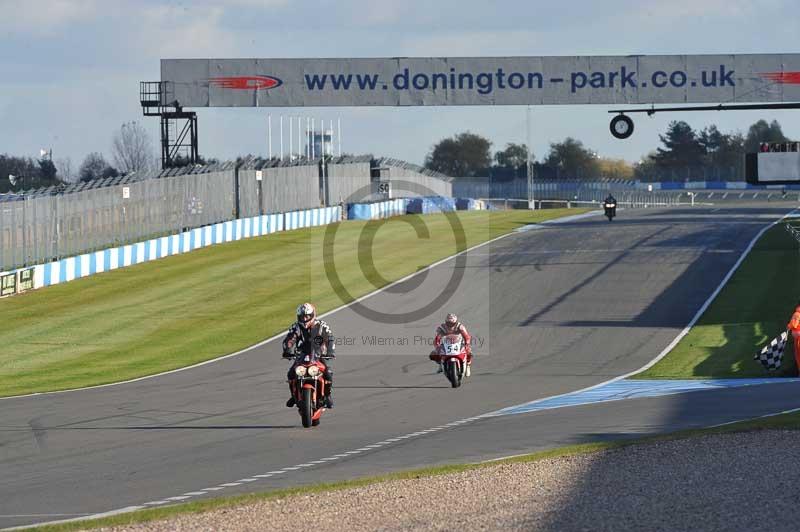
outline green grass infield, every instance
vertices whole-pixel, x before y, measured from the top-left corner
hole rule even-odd
[[[105,273],[0,300],[0,323],[4,324],[0,354],[0,397],[68,389],[117,382],[183,367],[243,349],[284,330],[293,319],[296,306],[306,299],[317,303],[320,314],[345,304],[332,290],[323,265],[323,247],[329,226],[280,233],[224,244]],[[586,211],[577,209],[458,212],[456,225],[446,215],[410,215],[369,222],[353,221],[336,224],[336,238],[326,244],[333,253],[339,278],[354,299],[459,251],[455,234],[463,234],[463,244],[469,248],[524,225]],[[375,267],[361,269],[361,264],[369,264],[370,254]]]
[[[766,371],[759,361],[753,359],[754,355],[773,338],[784,331],[800,295],[800,286],[796,281],[800,268],[800,254],[797,243],[780,222],[765,232],[715,299],[692,328],[669,354],[652,367],[632,378],[662,379],[784,377],[798,375],[791,341],[786,349],[781,368],[773,372]]]

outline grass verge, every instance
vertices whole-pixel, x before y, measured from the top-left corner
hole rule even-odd
[[[297,305],[305,299],[316,302],[321,313],[346,303],[335,294],[325,276],[322,251],[326,226],[228,243],[97,275],[0,301],[0,323],[5,324],[0,354],[0,397],[67,389],[122,381],[187,366],[246,348],[287,328]],[[340,279],[354,299],[459,251],[453,229],[445,215],[411,215],[370,222],[341,222],[332,247]],[[525,225],[584,211],[555,209],[542,211],[464,212],[457,213],[467,248]],[[362,244],[372,239],[367,251]]]
[[[787,346],[782,366],[779,370],[769,373],[753,357],[765,344],[784,330],[800,295],[795,279],[800,268],[800,255],[797,243],[780,222],[765,232],[715,299],[688,333],[669,354],[651,368],[632,377],[646,379],[734,378],[774,376],[778,377],[797,376],[792,345]]]
[[[800,411],[768,417],[755,419],[715,428],[686,430],[664,435],[622,441],[591,443],[576,445],[488,462],[450,465],[425,468],[372,477],[363,478],[334,483],[325,483],[288,489],[275,490],[267,492],[206,500],[155,509],[143,510],[95,520],[82,521],[32,528],[44,532],[63,532],[113,526],[121,526],[160,520],[184,514],[197,513],[240,506],[265,500],[354,488],[385,482],[408,479],[420,479],[506,464],[532,462],[546,459],[570,456],[657,442],[683,439],[714,434],[768,430],[800,430]]]

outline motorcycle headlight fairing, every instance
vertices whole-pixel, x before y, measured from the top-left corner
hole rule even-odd
[[[312,377],[316,377],[320,372],[320,370],[318,366],[309,366],[307,370],[308,375]]]
[[[298,366],[295,368],[295,372],[298,377],[302,377],[306,375],[307,370],[305,366]]]

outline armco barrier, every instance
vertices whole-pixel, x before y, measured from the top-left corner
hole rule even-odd
[[[400,198],[381,202],[369,203],[358,203],[348,204],[347,217],[350,220],[366,220],[379,219],[406,214],[407,204],[409,200],[405,198]]]
[[[660,188],[662,190],[682,190],[686,188],[685,183],[681,182],[662,182]]]
[[[602,193],[601,199],[608,192],[612,192],[616,195],[633,190],[652,192],[664,191],[676,194],[703,190],[712,191],[753,190],[751,191],[772,190],[800,191],[800,183],[780,185],[755,185],[742,181],[720,181],[716,180],[696,181],[670,181],[658,182],[623,180],[610,181],[540,180],[534,182],[533,197],[545,199],[569,199],[588,200],[595,191]],[[510,194],[490,195],[472,195],[469,191],[489,191],[488,183],[469,183],[453,185],[458,191],[458,195],[464,197],[503,197],[521,199],[528,196],[516,192],[527,190],[527,183],[516,180],[504,183],[493,183],[492,190],[504,191],[504,187]]]
[[[412,198],[408,200],[407,212],[411,214],[423,214],[438,213],[456,210],[455,198],[439,197],[424,197],[422,198]]]
[[[322,225],[341,221],[341,207],[337,206],[278,214],[271,214],[229,221],[194,229],[178,234],[153,239],[146,241],[67,258],[57,261],[8,272],[18,274],[23,271],[33,268],[33,288],[40,288],[71,281],[79,278],[194,250],[212,245],[265,235],[285,230]]]
[[[725,189],[730,190],[743,190],[754,187],[747,183],[743,182],[730,182],[726,184]],[[772,188],[772,186],[767,186],[767,188]],[[776,188],[781,188],[780,186]]]
[[[783,189],[790,190],[800,190],[800,184],[774,185],[754,185],[741,181],[689,181],[687,182],[636,182],[636,188],[640,190],[681,190],[755,190]]]

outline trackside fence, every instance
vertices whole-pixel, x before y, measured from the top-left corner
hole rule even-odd
[[[371,188],[375,183],[401,178],[420,190],[396,190],[391,198],[419,195],[426,187],[438,194],[449,195],[452,186],[442,175],[433,175],[421,168],[391,160],[373,160],[371,156],[328,159],[283,161],[252,158],[200,167],[188,167],[103,179],[0,196],[0,272],[87,253],[131,244],[158,237],[178,234],[192,229],[234,220],[279,213],[296,212],[355,201],[373,201],[381,198]]]

